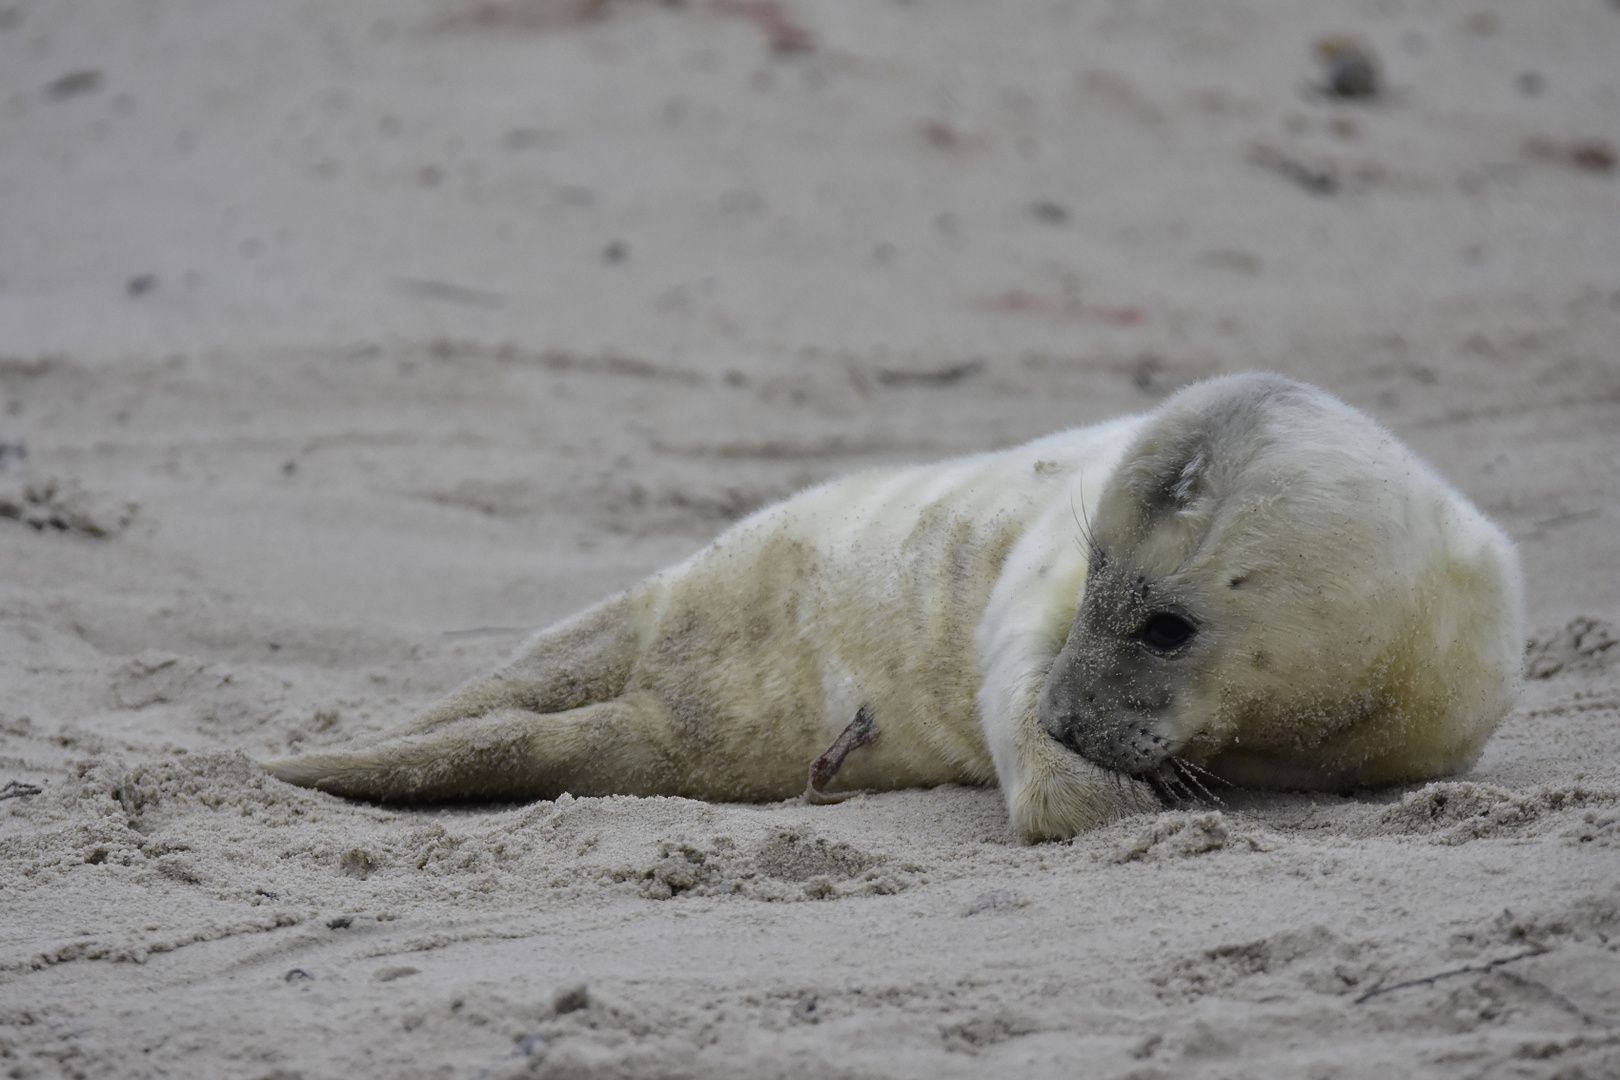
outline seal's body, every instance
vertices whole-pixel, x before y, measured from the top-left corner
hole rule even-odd
[[[1272,376],[1236,376],[1190,387],[1153,412],[936,465],[872,471],[812,489],[743,520],[694,557],[535,637],[514,662],[367,746],[268,763],[275,776],[345,795],[396,801],[458,797],[549,798],[561,794],[664,794],[716,800],[779,800],[803,790],[807,765],[859,715],[879,736],[851,754],[836,780],[847,789],[1000,781],[1016,828],[1027,839],[1062,837],[1141,808],[1199,768],[1247,785],[1342,788],[1431,777],[1468,767],[1511,702],[1522,638],[1518,572],[1511,545],[1465,501],[1369,419],[1316,390]]]

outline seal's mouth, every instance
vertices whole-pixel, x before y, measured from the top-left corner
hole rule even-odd
[[[1195,806],[1222,806],[1223,802],[1213,789],[1233,787],[1230,782],[1169,751],[1169,741],[1155,734],[1144,724],[1131,729],[1135,737],[1130,741],[1102,739],[1083,737],[1088,729],[1071,721],[1046,723],[1048,734],[1067,749],[1089,762],[1119,777],[1145,783],[1164,807],[1173,809]]]
[[[1087,695],[1083,706],[1058,710],[1043,697],[1040,712],[1041,725],[1052,739],[1086,761],[1120,778],[1145,782],[1163,806],[1173,809],[1191,806],[1218,806],[1224,804],[1212,788],[1229,788],[1234,785],[1176,753],[1183,747],[1172,741],[1166,728],[1151,715],[1132,709],[1107,710],[1095,707],[1094,697]]]
[[[1092,708],[1088,701],[1088,707],[1042,716],[1042,724],[1048,734],[1061,744],[1093,764],[1108,770],[1139,778],[1157,770],[1174,755],[1171,741],[1158,731],[1152,719],[1133,710]]]

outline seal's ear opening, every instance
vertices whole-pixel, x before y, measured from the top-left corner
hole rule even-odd
[[[1287,402],[1310,402],[1310,391],[1295,383],[1276,376],[1243,376],[1216,380],[1185,389],[1169,401],[1122,471],[1123,484],[1152,521],[1169,514],[1198,516],[1274,441],[1269,431]]]
[[[1179,509],[1185,509],[1202,489],[1204,477],[1210,458],[1206,445],[1198,444],[1175,473],[1174,482],[1169,486],[1168,494],[1170,502]]]
[[[1212,441],[1206,432],[1187,432],[1182,438],[1165,442],[1142,458],[1127,480],[1128,487],[1146,509],[1150,518],[1189,511],[1208,491],[1208,475],[1214,455]]]

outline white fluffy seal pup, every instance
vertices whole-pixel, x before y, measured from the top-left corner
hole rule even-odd
[[[869,471],[814,488],[744,519],[695,556],[533,638],[512,662],[367,745],[267,763],[274,776],[346,796],[392,801],[625,794],[761,801],[799,794],[811,762],[811,798],[835,776],[841,790],[999,781],[1016,831],[1026,840],[1065,838],[1216,778],[1233,785],[1341,790],[1437,777],[1470,767],[1513,700],[1523,650],[1521,581],[1513,545],[1471,505],[1373,420],[1316,389],[1271,375],[1239,375],[1191,385],[1151,412],[939,464]]]

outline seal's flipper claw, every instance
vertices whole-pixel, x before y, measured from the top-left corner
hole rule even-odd
[[[805,802],[812,805],[825,805],[838,803],[863,792],[855,791],[828,794],[823,788],[833,779],[849,753],[874,741],[879,733],[865,706],[858,709],[855,717],[826,750],[813,761],[809,767],[807,787],[803,797]]]

